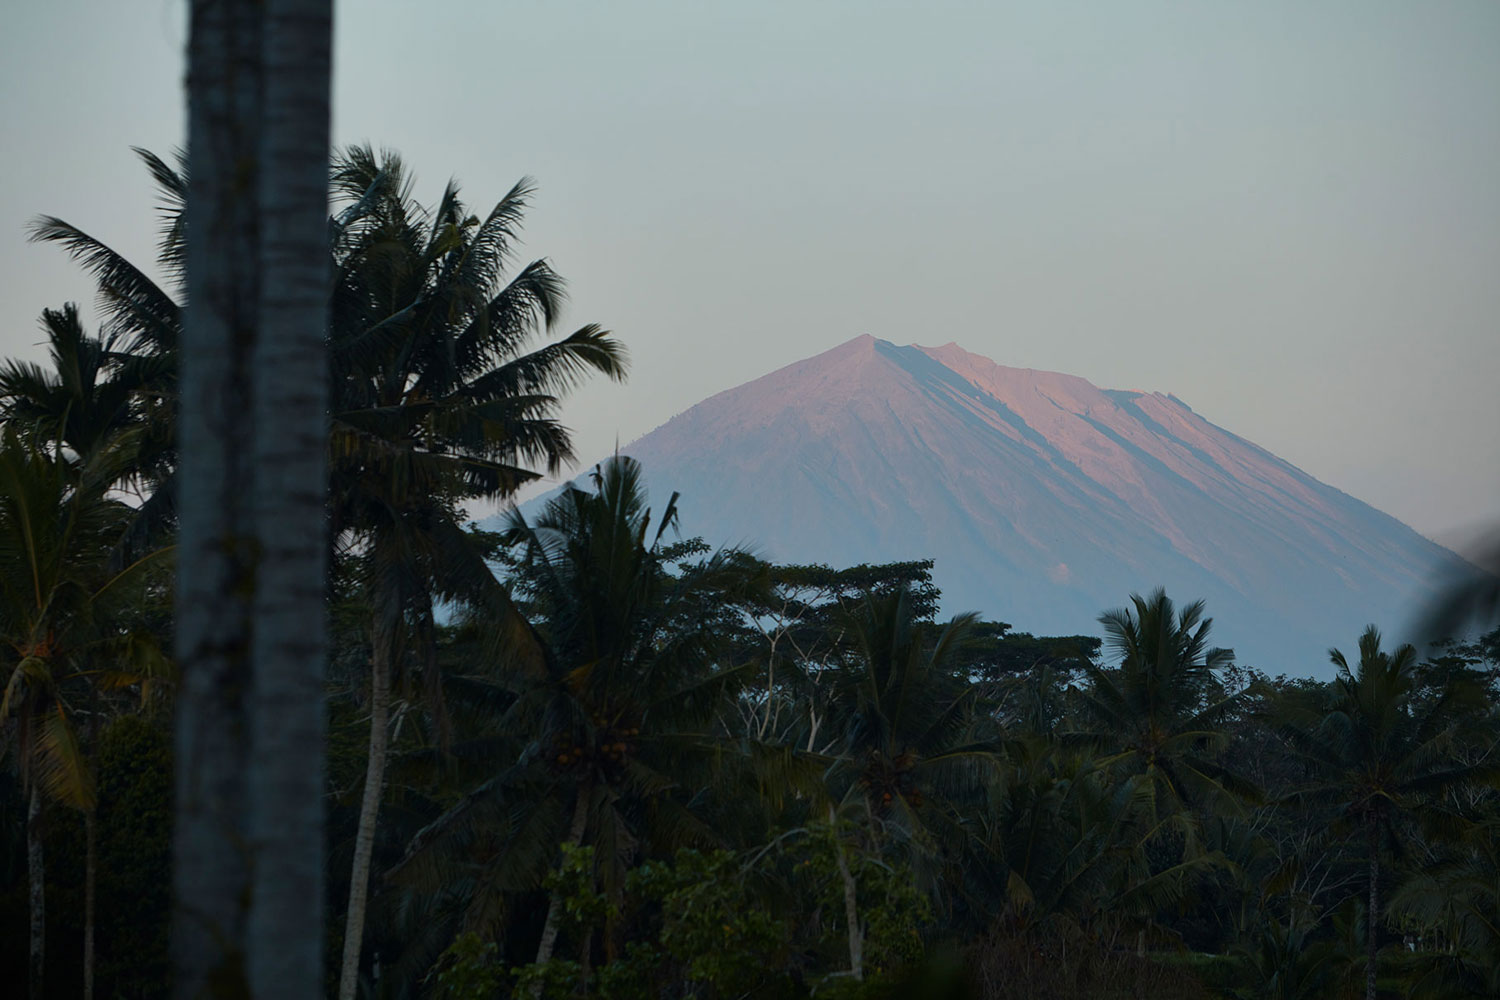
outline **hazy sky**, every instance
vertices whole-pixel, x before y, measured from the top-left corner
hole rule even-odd
[[[957,343],[1005,364],[1071,372],[1106,387],[1171,391],[1209,419],[1442,540],[1500,516],[1500,2],[1107,3],[649,2],[343,0],[337,11],[335,139],[389,146],[405,154],[429,200],[451,174],[483,209],[526,173],[541,186],[527,225],[527,254],[550,257],[572,286],[568,325],[601,321],[630,345],[635,371],[627,386],[584,391],[565,411],[586,460],[632,439],[705,396],[867,332],[900,343]],[[89,281],[53,247],[26,245],[22,225],[38,212],[61,215],[143,263],[152,256],[154,192],[128,146],[166,150],[181,142],[184,17],[180,0],[50,0],[9,10],[0,44],[0,352],[36,355],[38,311],[71,299],[92,303]]]

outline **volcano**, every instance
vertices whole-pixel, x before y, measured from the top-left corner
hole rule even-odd
[[[656,499],[680,490],[683,532],[719,544],[739,544],[777,562],[852,564],[932,558],[946,613],[973,610],[1036,633],[1096,632],[1098,613],[1161,585],[1179,604],[1202,597],[1214,622],[1213,641],[1236,649],[1238,661],[1271,674],[1329,675],[1328,647],[1349,647],[1370,621],[1396,634],[1458,558],[1400,522],[1208,421],[1172,394],[1102,389],[1071,375],[1005,367],[956,346],[903,346],[865,336],[704,400],[620,450],[641,462]]]

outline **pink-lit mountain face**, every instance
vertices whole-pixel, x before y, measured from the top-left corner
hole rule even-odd
[[[1240,661],[1274,674],[1327,675],[1329,646],[1350,647],[1369,621],[1397,633],[1430,592],[1432,577],[1456,557],[1395,520],[1207,421],[1171,395],[1099,389],[1080,377],[1001,366],[951,344],[935,348],[900,346],[866,336],[709,398],[621,450],[641,461],[656,499],[680,490],[683,532],[720,544],[744,544],[774,561],[835,565],[933,558],[946,614],[972,609],[1032,632],[1066,633],[1095,631],[1097,614],[1162,584],[1179,603],[1205,598],[1217,643],[1235,647]]]

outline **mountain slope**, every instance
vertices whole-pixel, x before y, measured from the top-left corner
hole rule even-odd
[[[1429,590],[1431,576],[1456,558],[1399,522],[1203,419],[1171,395],[1104,390],[1074,376],[1003,367],[951,344],[935,348],[901,347],[866,336],[705,400],[621,450],[641,461],[656,493],[681,490],[684,530],[718,543],[743,543],[778,561],[846,564],[933,557],[946,611],[977,610],[1035,632],[1088,631],[1100,611],[1161,584],[1180,601],[1205,597],[1219,643],[1236,646],[1240,659],[1274,673],[1326,674],[1328,645],[1349,643],[1370,620],[1396,630]]]

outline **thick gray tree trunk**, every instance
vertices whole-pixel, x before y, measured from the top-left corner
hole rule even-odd
[[[28,990],[31,1000],[41,1000],[44,994],[45,931],[45,873],[41,824],[41,793],[34,779],[29,793],[26,826],[29,903],[29,941]]]
[[[246,995],[244,933],[250,896],[246,778],[250,755],[249,706],[255,542],[251,518],[253,417],[251,390],[251,358],[258,329],[258,217],[254,184],[260,109],[260,5],[252,0],[192,0],[188,65],[189,194],[187,199],[186,306],[180,364],[176,655],[182,674],[176,706],[173,957],[176,996],[191,1000],[215,994]]]
[[[371,717],[367,767],[353,857],[339,988],[339,1000],[353,1000],[357,990],[359,966],[368,896],[370,869],[389,738],[389,703],[394,637],[389,629],[377,623],[372,636]]]
[[[328,0],[191,0],[188,75],[187,306],[180,354],[176,656],[182,673],[177,702],[173,952],[176,996],[313,997],[321,988],[321,695],[323,590],[321,472],[326,448],[322,348],[325,324]]]
[[[331,0],[264,0],[262,124],[259,151],[260,259],[259,331],[252,356],[255,424],[253,516],[258,547],[255,585],[251,738],[254,751],[249,790],[254,866],[248,939],[249,979],[253,997],[313,1000],[323,997],[323,893],[325,590],[328,374],[325,348],[330,268],[327,233],[328,203]]]

